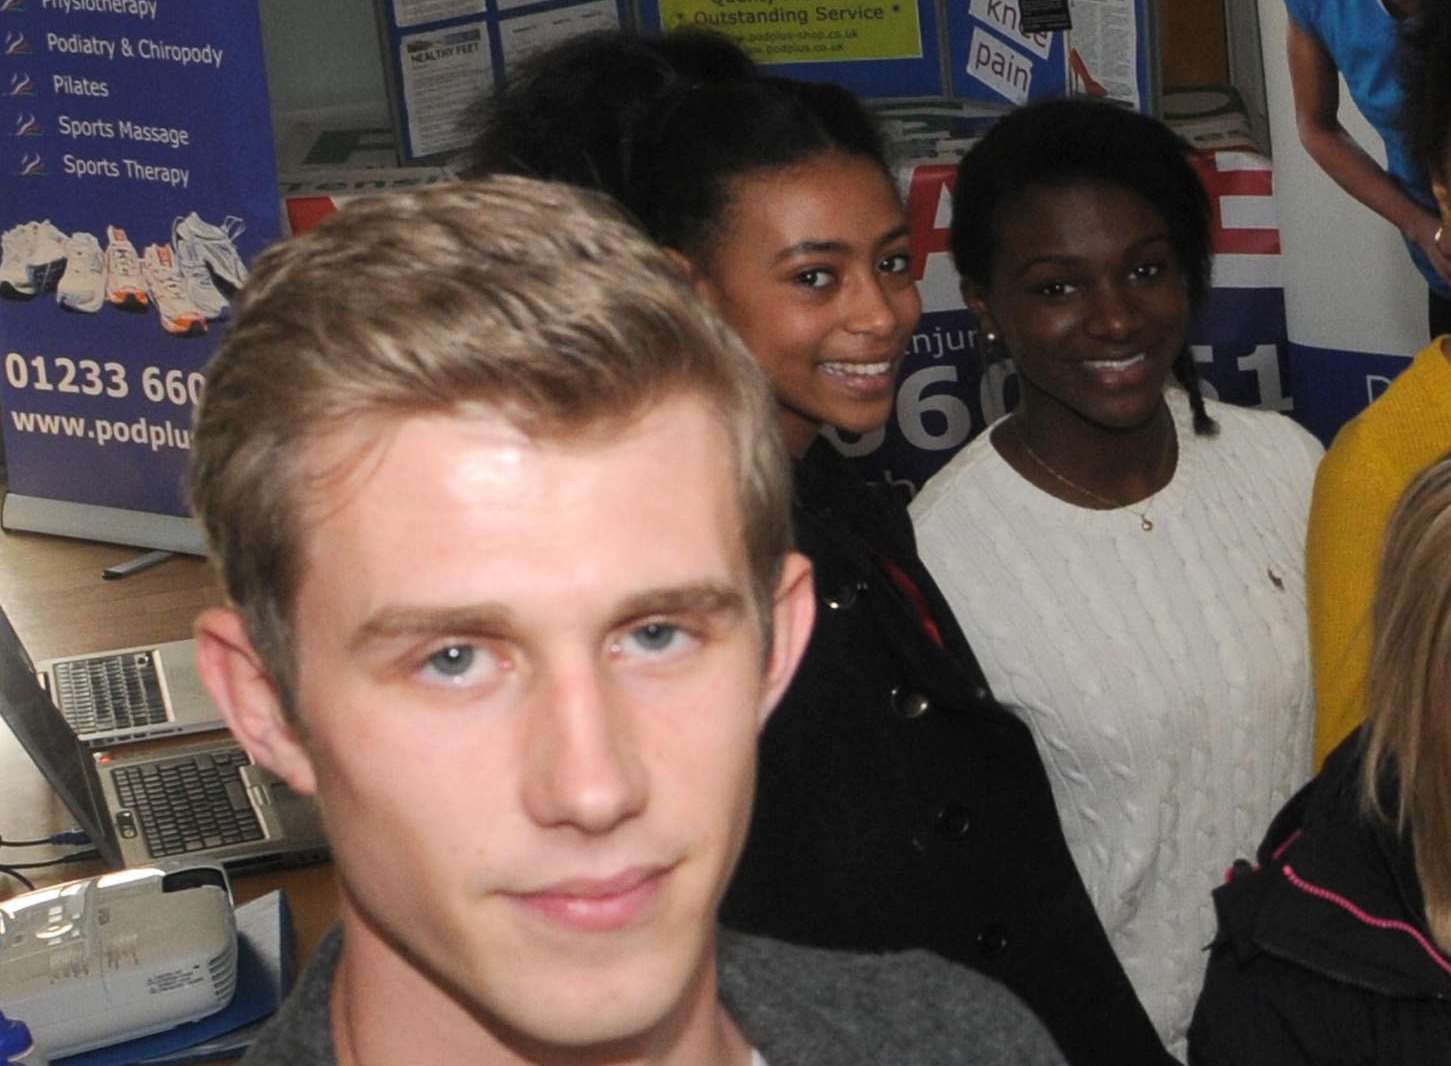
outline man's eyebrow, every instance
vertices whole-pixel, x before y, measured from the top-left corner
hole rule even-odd
[[[373,643],[399,639],[453,634],[462,635],[506,633],[513,625],[513,613],[501,604],[485,603],[459,607],[385,607],[368,618],[349,640],[349,649],[355,652]],[[711,582],[646,590],[626,598],[614,613],[616,619],[627,620],[658,614],[736,614],[745,611],[746,600],[742,592],[728,585]]]
[[[371,643],[404,638],[453,633],[458,634],[497,633],[509,625],[511,614],[504,606],[495,604],[480,604],[460,607],[386,607],[371,615],[348,641],[349,650],[356,651]]]
[[[741,591],[730,586],[708,582],[650,590],[628,598],[622,604],[618,616],[624,620],[656,614],[730,614],[743,612],[747,602]]]

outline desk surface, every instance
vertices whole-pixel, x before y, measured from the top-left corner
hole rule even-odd
[[[0,532],[0,602],[32,656],[37,659],[188,636],[197,611],[222,601],[219,585],[206,562],[180,555],[154,568],[114,581],[102,581],[101,570],[139,554],[139,550],[33,534]],[[6,727],[0,723],[0,835],[13,839],[38,838],[73,827],[74,821]],[[281,886],[287,891],[297,926],[297,958],[307,958],[337,912],[336,889],[330,864],[236,877],[233,888],[239,903]],[[38,885],[100,873],[100,864],[91,867],[70,865],[29,872]],[[39,861],[67,851],[63,848],[0,849],[0,861]],[[21,883],[0,875],[0,900],[24,891]]]

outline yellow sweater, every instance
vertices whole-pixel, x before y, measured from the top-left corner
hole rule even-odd
[[[1383,535],[1393,509],[1412,478],[1451,449],[1451,365],[1437,340],[1426,346],[1375,402],[1342,428],[1320,466],[1314,486],[1307,540],[1307,592],[1312,658],[1317,699],[1316,767],[1363,718],[1364,689],[1371,641],[1370,610]]]

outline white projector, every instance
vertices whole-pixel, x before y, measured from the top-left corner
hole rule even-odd
[[[36,1045],[54,1059],[158,1032],[206,1016],[227,1006],[235,990],[238,949],[229,885],[220,867],[205,865],[172,869],[134,868],[32,892],[0,902],[0,1011],[27,1024]]]

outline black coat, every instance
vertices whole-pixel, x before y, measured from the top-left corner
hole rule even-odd
[[[1203,1066],[1310,1066],[1410,1066],[1451,1063],[1451,960],[1431,942],[1410,839],[1359,810],[1360,735],[1356,732],[1331,755],[1320,775],[1293,798],[1275,819],[1259,851],[1259,868],[1240,865],[1231,880],[1213,893],[1220,924],[1206,980],[1189,1033],[1189,1062]]]
[[[1045,771],[1027,727],[993,700],[979,666],[946,603],[918,557],[907,510],[888,488],[864,484],[825,442],[818,442],[797,467],[795,522],[798,546],[815,564],[818,620],[799,673],[763,733],[756,807],[748,843],[721,912],[726,925],[799,943],[856,950],[926,948],[1004,981],[1042,1018],[1072,1064],[1118,1066],[1171,1062],[1109,944],[1066,846]],[[941,648],[930,639],[919,614],[881,564],[885,558],[918,587],[945,643]]]

